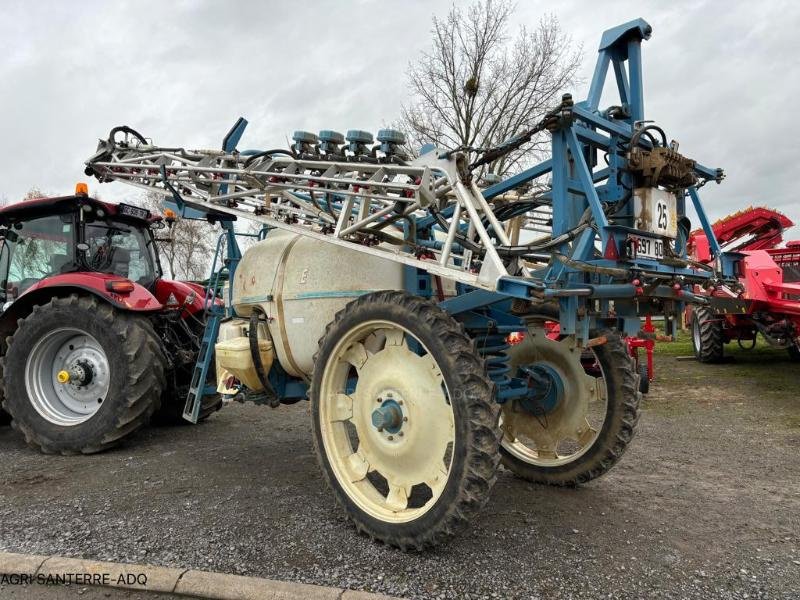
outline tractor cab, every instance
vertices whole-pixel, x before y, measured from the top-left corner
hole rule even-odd
[[[87,272],[112,274],[139,284],[152,291],[161,274],[152,229],[164,226],[160,217],[153,217],[149,210],[124,204],[111,204],[90,198],[79,190],[79,194],[72,196],[26,200],[0,209],[0,297],[4,309],[34,286],[48,278],[67,273]]]

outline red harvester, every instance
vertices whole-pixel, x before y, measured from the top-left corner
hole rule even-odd
[[[724,250],[741,253],[737,268],[738,284],[735,288],[721,285],[695,291],[712,296],[710,307],[687,308],[687,322],[691,323],[693,347],[697,358],[702,362],[717,362],[723,358],[724,344],[736,341],[741,347],[754,347],[758,333],[772,346],[786,349],[793,360],[800,360],[800,241],[789,241],[781,248],[784,231],[794,224],[788,217],[774,210],[763,207],[751,207],[722,219],[713,225],[713,232]],[[689,253],[695,260],[708,263],[712,261],[708,240],[701,229],[691,233],[689,240]]]

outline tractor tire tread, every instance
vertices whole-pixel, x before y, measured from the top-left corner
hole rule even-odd
[[[698,306],[693,309],[692,322],[692,343],[697,360],[702,363],[717,363],[723,360],[724,354],[724,343],[725,343],[722,323],[718,320],[714,320],[714,313],[707,308],[702,306]],[[699,328],[700,347],[697,348],[694,333],[695,327]]]

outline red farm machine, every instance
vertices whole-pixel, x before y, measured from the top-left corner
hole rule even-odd
[[[800,360],[800,241],[789,241],[781,248],[784,231],[793,226],[793,222],[783,214],[765,207],[749,208],[724,218],[713,225],[713,231],[719,244],[730,252],[737,253],[736,272],[738,286],[719,285],[695,290],[711,297],[710,305],[687,308],[687,321],[691,324],[693,345],[696,357],[702,362],[716,362],[723,359],[725,343],[737,342],[741,347],[753,347],[759,334],[772,346],[786,349],[793,360]],[[712,261],[709,240],[703,231],[693,231],[689,241],[689,252],[698,261],[708,263]]]
[[[152,419],[180,422],[185,397],[205,326],[205,288],[193,283],[164,280],[155,248],[155,231],[166,227],[165,221],[142,208],[121,204],[111,204],[88,198],[85,184],[78,184],[75,196],[26,200],[0,209],[0,274],[3,294],[0,327],[2,358],[2,407],[29,444],[45,452],[68,454],[97,452],[113,446]],[[207,417],[222,404],[214,387],[208,386],[200,418]]]

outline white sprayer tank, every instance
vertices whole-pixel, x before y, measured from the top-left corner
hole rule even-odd
[[[247,249],[236,270],[233,285],[233,304],[237,314],[247,318],[256,306],[270,319],[268,326],[274,349],[280,364],[290,375],[309,378],[313,370],[313,357],[326,327],[346,304],[364,293],[390,289],[403,290],[403,266],[399,263],[280,230],[271,230],[266,239]]]

